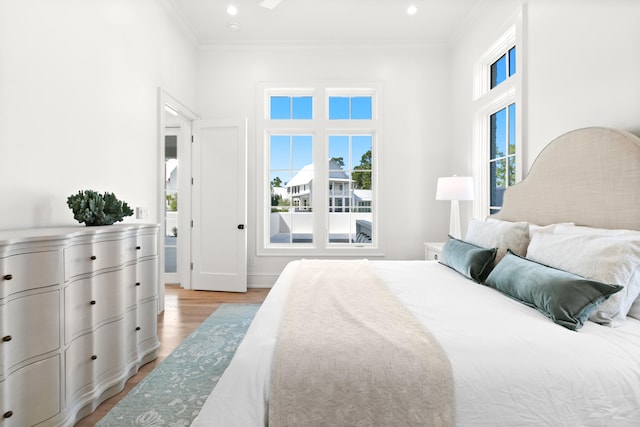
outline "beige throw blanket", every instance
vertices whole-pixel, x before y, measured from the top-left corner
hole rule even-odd
[[[437,341],[394,297],[371,270],[367,261],[336,261],[300,260],[286,307],[276,349],[269,409],[269,423],[270,427],[293,426],[454,426],[453,382],[449,360]]]

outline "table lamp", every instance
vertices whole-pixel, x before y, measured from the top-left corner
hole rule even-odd
[[[461,238],[459,210],[458,200],[473,200],[474,196],[473,185],[473,177],[454,176],[448,177],[439,177],[437,183],[436,200],[451,200],[450,225],[449,235],[456,238]]]

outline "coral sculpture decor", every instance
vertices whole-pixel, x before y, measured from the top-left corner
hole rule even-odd
[[[108,192],[101,194],[92,190],[81,190],[76,194],[70,195],[67,200],[67,204],[73,212],[74,218],[80,223],[84,223],[88,226],[111,225],[116,222],[122,221],[124,217],[133,215],[133,211],[126,203],[121,201],[116,198],[115,194]]]

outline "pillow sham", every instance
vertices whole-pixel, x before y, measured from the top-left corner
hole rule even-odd
[[[536,309],[556,323],[571,330],[579,330],[597,306],[622,289],[621,285],[612,285],[590,280],[568,272],[550,267],[518,256],[509,251],[507,255],[493,270],[486,279],[485,284],[528,306]]]
[[[516,254],[523,256],[525,255],[529,241],[529,224],[526,222],[510,222],[488,218],[484,221],[473,219],[469,222],[468,229],[464,241],[486,248],[498,248],[494,262],[495,266],[505,256],[507,249],[511,249]]]
[[[486,249],[449,236],[448,240],[443,247],[439,261],[440,263],[449,267],[466,277],[477,282],[482,282],[486,277],[491,269],[496,253],[496,248]]]
[[[574,226],[574,223],[568,222],[566,223],[556,223],[543,226],[532,223],[529,223],[529,237],[531,238],[535,233],[540,232],[552,232],[559,226]]]
[[[615,283],[623,286],[623,290],[613,296],[594,311],[590,319],[595,322],[613,327],[623,324],[631,306],[640,293],[640,232],[628,230],[613,230],[560,224],[550,232],[537,232],[533,234],[527,251],[527,258],[557,268],[597,281],[608,283]]]

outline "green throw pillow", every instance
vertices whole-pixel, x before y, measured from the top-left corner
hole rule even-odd
[[[581,277],[572,273],[550,267],[518,256],[509,251],[486,279],[485,284],[502,292],[510,297],[538,310],[556,323],[572,330],[580,329],[593,311],[598,305],[623,288],[622,286],[602,283]]]
[[[439,262],[455,270],[466,277],[480,283],[488,274],[492,267],[497,252],[497,248],[486,249],[464,241],[449,236],[449,237],[442,250]]]

